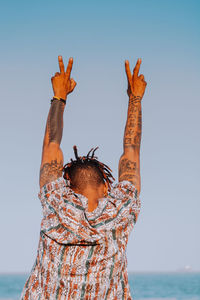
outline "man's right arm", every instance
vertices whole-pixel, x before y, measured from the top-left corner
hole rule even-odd
[[[54,100],[51,105],[47,120],[42,153],[42,157],[40,169],[40,188],[45,184],[49,182],[53,181],[62,176],[63,162],[63,154],[60,145],[63,129],[63,115],[65,104],[59,100]]]
[[[139,196],[140,190],[140,154],[140,149],[142,126],[142,121],[141,100],[143,96],[146,87],[146,83],[143,75],[138,76],[141,60],[139,59],[136,65],[132,76],[131,74],[128,61],[125,62],[126,71],[128,82],[128,88],[127,92],[129,97],[129,101],[127,117],[126,125],[124,135],[123,147],[124,151],[120,159],[119,164],[119,181],[127,180],[133,183],[137,190]]]
[[[52,101],[50,109],[47,120],[45,134],[43,144],[42,158],[41,162],[40,171],[40,188],[45,184],[57,179],[62,176],[63,162],[63,154],[60,145],[62,137],[63,129],[63,117],[64,109],[66,104],[57,99],[62,99],[66,101],[67,95],[72,92],[76,85],[76,82],[70,78],[71,71],[73,63],[73,59],[70,57],[66,72],[65,73],[63,61],[61,56],[59,56],[60,73],[57,72],[53,78],[52,76],[52,83],[54,94],[54,98],[59,98]]]

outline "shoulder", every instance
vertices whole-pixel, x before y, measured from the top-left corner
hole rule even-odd
[[[130,181],[124,180],[115,184],[109,193],[109,194],[112,198],[116,198],[121,199],[128,196],[136,198],[138,197],[138,192],[136,188]]]
[[[141,202],[136,188],[130,181],[124,180],[125,181],[121,181],[114,185],[114,186],[111,190],[108,196],[111,200],[111,201],[115,206],[117,211],[117,215],[121,216],[123,215],[127,217],[128,215],[133,214],[135,215],[135,220],[136,220],[141,208]]]
[[[66,192],[68,187],[67,181],[61,176],[54,180],[45,184],[41,187],[39,192],[38,195],[39,199],[41,199],[52,193],[54,193],[56,190],[59,193]]]
[[[52,203],[56,202],[58,206],[59,205],[63,202],[63,197],[67,195],[68,193],[69,188],[68,188],[66,180],[62,177],[58,177],[58,178],[54,180],[43,185],[38,194],[38,196],[43,206],[44,205],[47,203]]]

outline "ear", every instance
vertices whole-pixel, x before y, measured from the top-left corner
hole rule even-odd
[[[104,196],[106,197],[108,193],[108,186],[107,182],[104,182]]]

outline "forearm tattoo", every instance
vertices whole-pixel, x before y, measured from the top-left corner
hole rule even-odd
[[[47,183],[57,179],[57,178],[62,176],[62,172],[63,164],[62,162],[58,162],[57,160],[53,160],[49,163],[46,163],[41,167],[40,172],[40,185],[42,186]]]
[[[47,127],[49,138],[49,142],[55,142],[59,144],[60,145],[62,137],[63,129],[63,114],[65,105],[66,104],[59,100],[54,99],[56,100],[52,101],[51,106],[48,117],[47,123]]]
[[[125,129],[124,140],[124,148],[136,146],[140,146],[141,140],[141,132],[142,122],[141,103],[141,97],[136,97],[134,96],[130,98],[129,103],[127,120]]]
[[[129,159],[125,158],[121,160],[120,168],[119,169],[119,173],[121,174],[125,172],[129,172],[137,170],[136,169],[136,162],[130,161]]]

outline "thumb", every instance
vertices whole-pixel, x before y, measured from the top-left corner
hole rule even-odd
[[[139,79],[144,80],[144,75],[142,74],[137,78],[141,78]]]
[[[71,78],[70,83],[70,91],[72,92],[77,84],[73,78]]]

